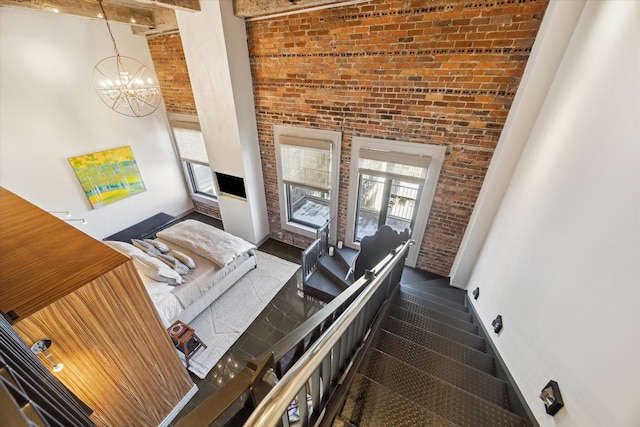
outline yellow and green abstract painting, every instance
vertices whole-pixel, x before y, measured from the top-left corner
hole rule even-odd
[[[70,158],[68,159],[94,209],[107,205],[145,191],[146,189],[132,150],[130,146],[127,146]]]

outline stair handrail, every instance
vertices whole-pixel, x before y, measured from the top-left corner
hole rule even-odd
[[[346,374],[350,362],[368,334],[370,326],[374,322],[380,307],[399,283],[396,266],[405,256],[413,241],[409,240],[396,248],[392,252],[351,286],[364,289],[307,350],[298,359],[256,407],[244,425],[249,426],[267,426],[288,425],[287,408],[297,395],[299,402],[306,402],[307,387],[312,397],[312,415],[307,409],[307,405],[303,403],[299,405],[299,416],[303,426],[308,425],[310,420],[317,419],[323,411],[321,404],[326,403],[330,395],[337,385],[339,376]],[[396,278],[398,283],[392,283]],[[378,307],[368,304],[373,303]]]
[[[398,267],[396,276],[399,282],[408,246],[414,243],[409,240],[396,248],[364,276],[355,282],[323,307],[254,360],[249,359],[245,360],[246,365],[241,375],[237,375],[217,392],[210,396],[196,408],[178,422],[176,426],[208,425],[217,419],[241,396],[255,387],[255,380],[264,381],[261,377],[256,375],[256,366],[261,366],[265,360],[272,360],[272,371],[280,377],[287,373],[291,367],[323,334],[330,333],[329,329],[370,283],[377,277],[380,282],[382,269],[386,265],[390,268]],[[253,402],[257,405],[261,399],[252,398]],[[292,351],[296,353],[291,357],[287,357]],[[389,288],[385,293],[390,293],[393,289]],[[379,310],[373,310],[374,315]]]

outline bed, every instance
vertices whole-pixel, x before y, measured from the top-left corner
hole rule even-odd
[[[205,223],[191,219],[181,221],[155,233],[155,239],[146,238],[142,239],[132,238],[131,243],[106,239],[105,244],[132,258],[135,266],[162,321],[167,327],[177,320],[189,323],[200,313],[248,272],[257,266],[254,245],[246,241]],[[177,259],[181,265],[168,266]],[[162,260],[163,255],[167,255],[174,260]],[[188,268],[191,261],[193,268]]]

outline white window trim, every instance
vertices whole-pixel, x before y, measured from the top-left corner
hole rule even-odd
[[[412,267],[416,266],[417,260],[421,245],[422,239],[425,233],[429,215],[446,150],[444,146],[362,137],[353,137],[351,154],[349,183],[345,240],[345,245],[358,250],[361,244],[354,242],[354,234],[356,222],[359,165],[360,153],[360,148],[369,148],[409,154],[427,156],[431,158],[420,197],[420,201],[412,235],[415,243],[410,249],[405,264]]]
[[[217,197],[209,196],[205,196],[196,192],[191,181],[189,172],[187,162],[182,159],[180,155],[173,131],[173,127],[172,123],[179,122],[191,124],[195,127],[200,128],[199,120],[197,116],[191,115],[172,113],[168,113],[167,116],[169,124],[169,130],[174,150],[177,160],[182,165],[183,178],[192,200],[215,207],[219,206]],[[214,183],[217,195],[219,191],[214,175]]]
[[[273,125],[274,144],[276,156],[276,165],[281,224],[282,229],[288,231],[310,238],[316,239],[316,229],[296,223],[288,221],[287,217],[288,213],[285,186],[282,180],[280,145],[279,141],[281,135],[310,139],[327,140],[331,141],[331,173],[330,196],[330,216],[333,220],[330,225],[329,238],[330,242],[335,242],[337,233],[337,218],[339,194],[340,152],[342,137],[342,132],[297,127],[282,125]]]

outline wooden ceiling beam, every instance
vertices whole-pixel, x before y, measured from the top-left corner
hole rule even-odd
[[[101,10],[97,1],[61,0],[0,0],[0,6],[9,6],[27,8],[38,10],[79,16],[97,19],[100,19]],[[156,24],[151,10],[147,9],[139,8],[118,4],[108,3],[104,0],[103,5],[109,21],[126,23],[136,27],[155,28]]]
[[[133,0],[140,3],[156,5],[156,6],[187,11],[191,11],[192,12],[201,10],[200,5],[200,0]]]
[[[138,35],[150,36],[154,35],[174,33],[179,31],[175,10],[168,8],[157,8],[153,13],[155,24],[155,28],[136,27],[132,26],[132,30],[133,34]]]
[[[279,14],[284,13],[299,11],[312,8],[334,5],[338,5],[362,2],[362,0],[233,0],[234,12],[236,16],[247,18],[252,18]]]

